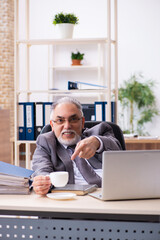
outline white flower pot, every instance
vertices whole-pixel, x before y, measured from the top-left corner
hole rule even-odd
[[[59,23],[61,24],[57,24],[59,32],[59,37],[64,39],[65,38],[72,38],[73,34],[74,24],[66,23]]]

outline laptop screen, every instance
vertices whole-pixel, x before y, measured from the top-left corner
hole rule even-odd
[[[160,198],[160,150],[136,150],[134,151],[107,151],[103,153],[103,166],[102,189],[102,200],[110,200],[131,199]]]

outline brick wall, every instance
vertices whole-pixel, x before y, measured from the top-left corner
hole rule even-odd
[[[10,111],[10,136],[13,137],[14,135],[14,0],[0,0],[0,107],[4,109],[9,109]]]

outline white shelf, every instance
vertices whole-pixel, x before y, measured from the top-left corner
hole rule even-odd
[[[71,39],[28,39],[30,40],[21,39],[16,41],[17,44],[21,44],[34,45],[59,45],[76,44],[99,44],[106,44],[108,42],[107,38],[77,38],[73,38]],[[111,43],[115,44],[115,40],[111,40]]]
[[[36,93],[36,94],[40,93],[53,94],[60,94],[64,93],[68,94],[73,93],[77,93],[81,94],[86,93],[98,93],[96,92],[102,93],[102,94],[107,92],[107,88],[98,88],[100,89],[94,88],[96,89],[81,89],[65,90],[28,90],[30,91],[25,90],[17,91],[17,94],[24,94],[22,93],[29,94]]]
[[[35,144],[37,142],[35,141],[23,140],[19,141],[21,140],[18,140],[16,141],[18,145],[23,144],[29,143],[30,144]]]
[[[68,71],[83,70],[95,70],[95,71],[103,68],[104,67],[94,66],[81,65],[79,66],[51,66],[50,68],[55,70],[58,71]]]

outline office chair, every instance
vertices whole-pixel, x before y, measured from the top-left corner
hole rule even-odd
[[[110,122],[106,122],[112,127],[113,131],[113,132],[115,136],[119,141],[122,147],[122,150],[126,150],[126,148],[124,138],[123,133],[119,126],[117,124]],[[90,128],[102,122],[100,121],[85,121],[85,128]],[[41,131],[41,134],[51,131],[51,127],[50,124],[48,124],[44,126]]]

